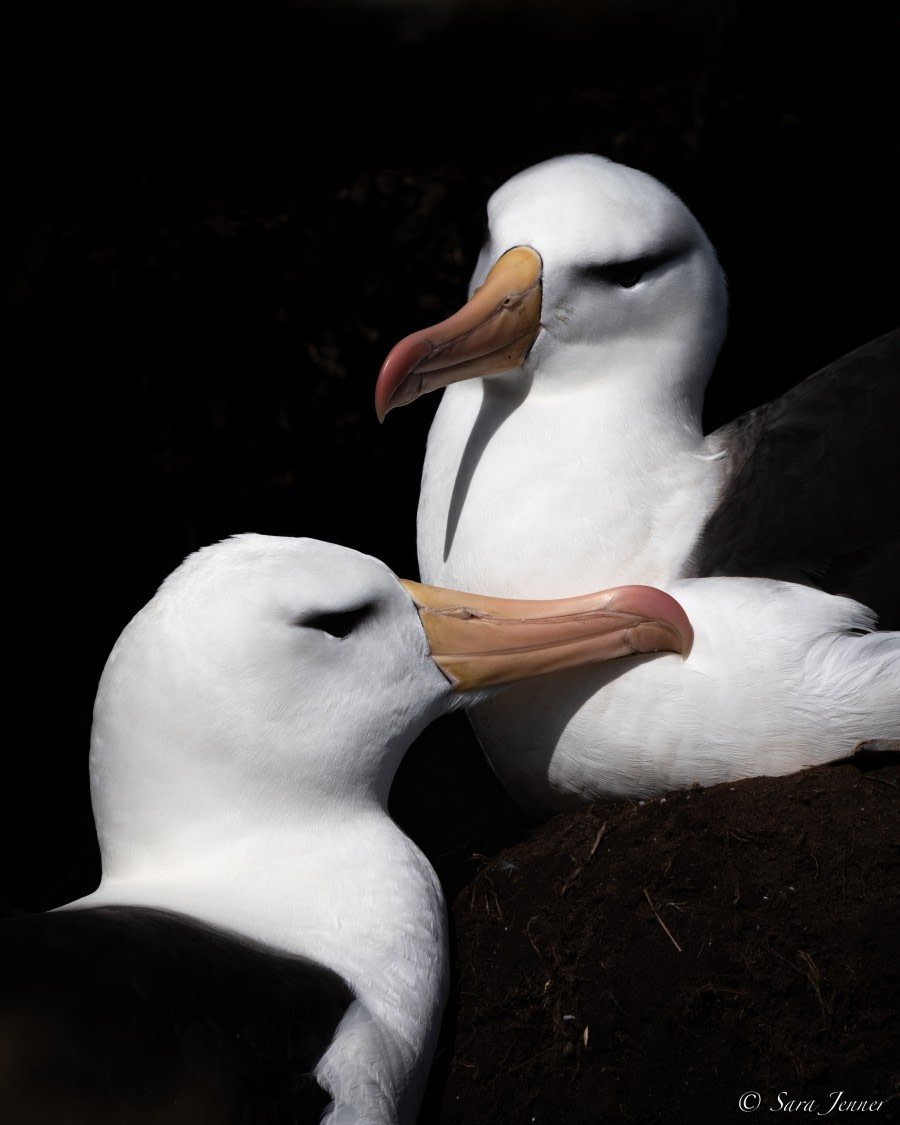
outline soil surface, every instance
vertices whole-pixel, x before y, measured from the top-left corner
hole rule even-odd
[[[438,1119],[442,1125],[624,1122],[738,1122],[781,1112],[793,1119],[900,1121],[900,756],[819,768],[782,778],[762,778],[675,793],[642,803],[603,804],[552,819],[527,840],[485,861],[480,874],[457,895],[453,910],[457,941],[452,1043]]]

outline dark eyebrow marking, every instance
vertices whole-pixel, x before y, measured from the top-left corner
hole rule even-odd
[[[371,615],[373,608],[371,602],[348,610],[315,613],[301,617],[293,621],[296,626],[319,630],[339,639],[345,638],[363,621]]]
[[[684,248],[679,246],[664,250],[617,261],[584,264],[579,268],[579,272],[584,278],[616,285],[623,288],[631,288],[648,273],[678,258],[682,253]]]

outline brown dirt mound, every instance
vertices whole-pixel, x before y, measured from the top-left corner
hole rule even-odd
[[[442,1125],[616,1122],[746,1122],[760,1101],[759,1111],[836,1120],[900,1121],[900,977],[898,849],[900,845],[900,768],[893,754],[889,765],[843,763],[777,779],[763,778],[676,793],[641,804],[601,804],[548,821],[528,840],[491,859],[456,899],[455,1042],[437,1067],[447,1075],[439,1118]]]

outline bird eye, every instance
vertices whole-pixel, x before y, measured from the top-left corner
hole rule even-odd
[[[642,278],[648,269],[648,263],[644,260],[635,260],[625,262],[590,265],[583,267],[583,275],[590,280],[596,280],[626,289],[633,288]]]
[[[364,606],[352,610],[337,612],[328,612],[311,615],[297,620],[295,624],[302,627],[318,630],[338,639],[344,639],[369,615],[370,607]]]
[[[643,263],[633,262],[610,267],[610,280],[619,287],[627,289],[635,286],[643,277],[645,270]]]

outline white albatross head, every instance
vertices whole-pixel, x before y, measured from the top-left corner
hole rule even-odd
[[[675,194],[649,175],[594,154],[575,154],[557,157],[525,169],[498,188],[488,203],[488,233],[471,280],[469,303],[445,321],[407,336],[390,352],[379,375],[375,398],[379,417],[429,391],[472,378],[491,376],[490,385],[525,377],[553,388],[563,377],[571,387],[589,384],[597,379],[646,380],[641,392],[685,396],[698,403],[724,338],[727,315],[726,283],[712,246],[694,216]]]
[[[346,548],[321,541],[245,534],[199,550],[166,579],[156,595],[123,631],[104,669],[96,701],[91,756],[92,794],[105,878],[136,876],[144,866],[158,869],[163,856],[193,857],[258,823],[301,826],[324,809],[370,804],[384,809],[393,777],[406,749],[425,726],[443,712],[484,699],[499,684],[563,667],[646,651],[690,649],[691,627],[677,602],[650,587],[625,587],[563,602],[509,602],[401,582],[381,561]]]

